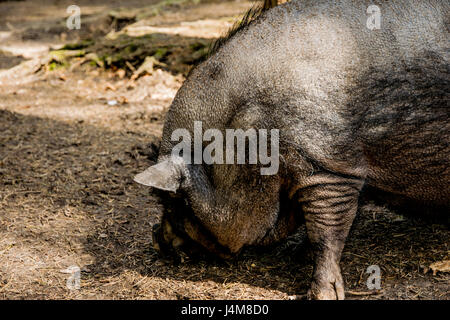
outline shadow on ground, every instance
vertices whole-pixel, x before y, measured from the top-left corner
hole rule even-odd
[[[79,294],[83,297],[144,298],[174,299],[253,298],[285,298],[289,295],[305,293],[312,270],[310,255],[303,244],[303,231],[274,248],[246,249],[237,259],[229,262],[215,261],[189,261],[178,265],[158,257],[151,247],[151,230],[154,223],[158,222],[161,211],[157,198],[147,189],[133,183],[132,176],[152,163],[155,156],[156,137],[130,132],[112,132],[82,123],[68,123],[0,111],[0,188],[0,230],[3,239],[15,239],[15,243],[1,242],[2,282],[0,289],[4,297],[30,297],[67,298],[74,297],[64,287],[64,278],[58,274],[60,266],[73,261],[82,266],[83,287]],[[447,224],[403,217],[383,207],[369,203],[363,205],[348,240],[342,261],[343,274],[349,291],[366,291],[367,266],[378,265],[382,271],[382,292],[374,296],[355,296],[359,298],[449,299],[449,274],[423,274],[423,268],[433,262],[448,258],[450,233]],[[31,270],[23,262],[10,259],[18,257],[19,241],[22,252],[26,249],[34,262],[41,258],[44,267]],[[49,281],[53,276],[59,284]]]

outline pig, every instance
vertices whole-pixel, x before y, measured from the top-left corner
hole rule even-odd
[[[270,9],[253,9],[239,26],[218,42],[207,59],[193,69],[176,95],[166,115],[157,163],[134,178],[139,183],[161,190],[169,200],[160,225],[154,229],[154,247],[163,252],[176,251],[195,252],[200,248],[224,258],[234,257],[245,246],[270,244],[285,238],[304,223],[314,258],[314,269],[308,295],[309,299],[345,299],[344,283],[339,264],[345,241],[357,211],[361,189],[366,186],[407,198],[422,205],[448,208],[450,204],[449,184],[450,134],[449,19],[450,5],[447,0],[403,0],[393,1],[345,0],[340,1],[301,0],[288,2]],[[194,136],[194,122],[202,122],[202,133],[212,128],[224,132],[228,129],[277,129],[279,133],[279,168],[275,174],[261,175],[262,164],[212,163],[185,161],[191,157],[187,152],[173,152],[181,141],[172,136],[178,128]]]

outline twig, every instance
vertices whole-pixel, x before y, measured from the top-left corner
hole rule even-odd
[[[358,296],[376,295],[380,294],[384,292],[383,290],[378,290],[374,291],[347,291],[345,292],[351,295]]]

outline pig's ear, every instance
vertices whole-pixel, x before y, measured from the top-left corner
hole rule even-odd
[[[181,179],[181,165],[180,161],[176,161],[175,162],[173,158],[169,158],[160,162],[155,165],[150,167],[143,172],[139,174],[134,177],[134,181],[141,184],[163,190],[174,192],[176,192],[180,185]]]

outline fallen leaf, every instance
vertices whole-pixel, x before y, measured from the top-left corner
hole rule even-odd
[[[123,69],[118,69],[116,73],[117,76],[121,79],[123,79],[125,77],[126,73],[127,72]]]
[[[433,271],[433,275],[436,275],[438,271],[439,272],[450,272],[450,260],[445,260],[437,262],[431,264],[429,268]]]
[[[105,88],[105,90],[117,91],[115,90],[117,90],[115,86],[109,83],[108,82]]]

